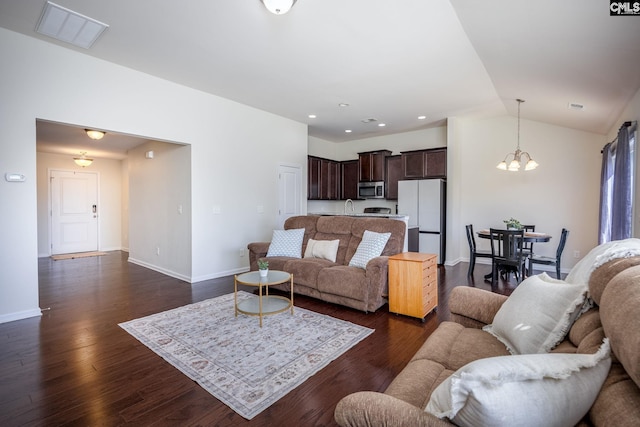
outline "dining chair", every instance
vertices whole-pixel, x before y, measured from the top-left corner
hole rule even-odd
[[[561,234],[560,240],[556,252],[556,256],[552,257],[537,255],[532,254],[529,258],[529,270],[533,275],[533,264],[555,265],[556,271],[556,278],[559,279],[561,278],[561,258],[566,242],[569,231],[563,227]]]
[[[492,258],[492,253],[488,251],[481,251],[477,250],[474,232],[472,223],[466,226],[466,230],[469,247],[470,256],[469,263],[468,276],[473,276],[475,265],[476,259],[477,257],[486,258]]]
[[[522,250],[525,256],[531,256],[533,253],[533,242],[530,242],[524,241],[522,245]],[[535,225],[522,225],[522,229],[523,229],[525,233],[530,232],[535,232]]]
[[[526,270],[526,261],[527,257],[522,253],[522,245],[524,237],[524,230],[511,230],[495,229],[491,228],[490,233],[492,256],[492,284],[496,283],[499,271],[501,269],[507,274],[513,271],[516,275],[517,282],[520,283],[524,278]]]

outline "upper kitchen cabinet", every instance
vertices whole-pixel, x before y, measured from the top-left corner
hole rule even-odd
[[[386,157],[392,154],[390,150],[379,150],[370,152],[358,153],[359,157],[359,166],[360,170],[359,175],[359,181],[364,182],[385,181]]]
[[[341,175],[340,162],[311,156],[308,156],[308,200],[338,200],[340,197],[340,187],[341,183],[340,176]]]
[[[385,189],[386,193],[385,198],[391,200],[398,200],[398,181],[404,179],[402,165],[402,155],[397,155],[395,156],[388,156],[386,159],[386,182]]]
[[[403,152],[401,153],[404,179],[444,178],[446,178],[447,172],[447,147]]]
[[[341,188],[341,197],[343,200],[350,199],[354,200],[358,198],[359,165],[359,160],[352,160],[350,161],[345,161],[341,162],[341,179],[342,183]]]

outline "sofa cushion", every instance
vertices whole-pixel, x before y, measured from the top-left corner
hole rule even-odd
[[[380,256],[392,233],[379,233],[367,230],[366,229],[355,253],[349,262],[349,266],[363,268],[361,269],[366,269],[366,264],[373,258]]]
[[[271,242],[267,253],[267,257],[282,256],[297,258],[301,258],[302,252],[302,245],[305,231],[304,227],[299,229],[274,230]]]
[[[538,354],[503,356],[477,360],[463,367],[448,378],[434,390],[425,410],[440,418],[447,418],[459,426],[556,426],[575,425],[582,419],[594,402],[610,368],[609,345],[606,339],[596,354]]]
[[[337,264],[327,260],[319,258],[304,258],[302,259],[291,259],[286,262],[283,267],[283,270],[292,274],[294,283],[294,292],[295,292],[295,284],[317,289],[318,275],[323,269],[334,266]]]
[[[585,304],[587,292],[587,286],[583,284],[569,284],[549,277],[546,273],[526,278],[512,293],[498,311],[491,325],[487,325],[483,329],[494,335],[505,344],[512,354],[521,354],[544,353],[548,352],[561,342]]]
[[[640,298],[640,266],[634,266],[623,271],[614,277],[607,286],[602,294],[600,308],[600,316],[605,335],[610,339],[612,351],[631,377],[640,388],[640,309],[638,305]]]
[[[440,364],[449,370],[454,371],[471,362],[478,359],[510,354],[505,346],[492,335],[480,329],[468,328],[454,322],[444,321],[438,327],[430,336],[411,360],[428,359]]]
[[[339,246],[340,240],[319,240],[309,239],[306,248],[304,255],[304,258],[319,258],[326,259],[330,261],[335,262],[337,253]]]
[[[363,301],[367,300],[367,294],[369,290],[367,284],[368,282],[365,274],[365,270],[359,268],[339,265],[334,265],[319,272],[317,279],[317,288],[320,292],[342,296]]]

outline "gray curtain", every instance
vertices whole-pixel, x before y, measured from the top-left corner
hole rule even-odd
[[[602,162],[601,177],[600,200],[599,229],[599,244],[605,243],[611,240],[611,214],[613,182],[613,177],[615,158],[615,145],[613,142],[605,145],[602,151],[603,155]]]
[[[634,180],[635,158],[635,132],[637,127],[637,123],[626,122],[619,130],[616,142],[605,145],[603,152],[601,194],[600,224],[599,243],[615,240],[620,240],[632,237]]]

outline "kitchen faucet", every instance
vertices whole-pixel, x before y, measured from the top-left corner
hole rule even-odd
[[[355,211],[354,209],[354,205],[352,199],[347,199],[345,202],[344,209],[344,213],[347,213],[347,205],[350,204],[351,206],[351,212],[354,213]]]

